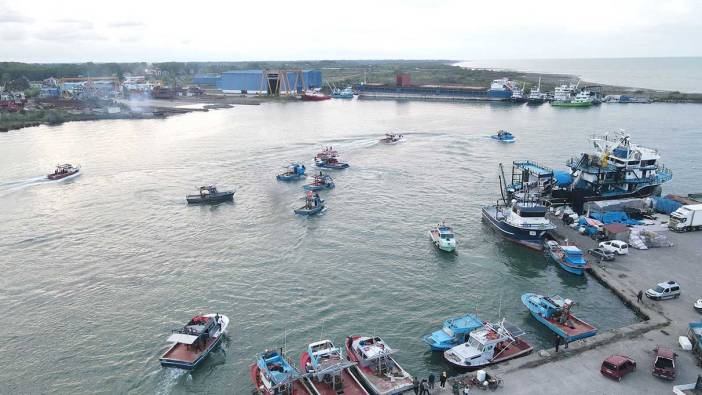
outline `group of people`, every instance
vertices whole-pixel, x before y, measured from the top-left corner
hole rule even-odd
[[[429,395],[431,390],[435,388],[435,377],[433,373],[429,374],[428,379],[422,379],[421,382],[415,377],[413,381],[413,388],[414,394],[419,395]],[[445,389],[446,382],[448,377],[445,371],[439,376],[440,387]]]
[[[321,204],[321,199],[317,192],[313,194],[309,192],[308,192],[306,200],[306,205],[308,209],[311,209],[317,207]]]

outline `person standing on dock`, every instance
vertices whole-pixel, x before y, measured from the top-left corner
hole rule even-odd
[[[435,377],[433,373],[429,373],[431,374],[428,377],[428,381],[429,389],[434,389]]]
[[[640,290],[637,295],[637,301],[638,303],[642,303],[643,292],[644,291]]]
[[[426,379],[423,379],[421,383],[421,389],[419,395],[429,395],[430,393],[428,388],[428,384]]]
[[[415,394],[416,395],[418,394],[419,390],[419,382],[416,376],[413,380],[413,390]]]
[[[447,380],[447,374],[445,371],[441,373],[440,380],[440,387],[443,388],[444,388]]]
[[[561,341],[561,337],[557,335],[556,334],[555,343],[555,350],[556,354],[558,352]]]

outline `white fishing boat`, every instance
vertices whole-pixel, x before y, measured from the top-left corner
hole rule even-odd
[[[362,380],[373,394],[384,395],[400,394],[412,389],[413,383],[413,377],[401,367],[391,356],[394,352],[380,337],[351,336],[346,338],[346,348],[350,361],[357,363],[355,368]]]
[[[456,247],[456,242],[454,234],[452,228],[444,223],[442,223],[433,228],[429,232],[429,234],[433,244],[439,249],[443,251],[450,252],[455,251]]]

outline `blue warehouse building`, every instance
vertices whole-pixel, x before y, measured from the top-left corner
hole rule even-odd
[[[281,91],[294,91],[301,92],[306,90],[322,88],[322,75],[320,70],[268,70],[264,78],[264,70],[237,70],[225,72],[220,75],[198,75],[193,78],[193,83],[197,84],[214,86],[226,93],[254,93],[277,94]]]

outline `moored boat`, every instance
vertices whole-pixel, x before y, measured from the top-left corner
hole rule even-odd
[[[548,96],[547,93],[541,93],[540,88],[541,77],[539,77],[539,81],[536,88],[532,88],[527,98],[527,105],[535,105],[542,104],[548,100]]]
[[[399,142],[404,140],[404,136],[402,134],[390,133],[386,133],[384,138],[380,139],[380,142],[386,144],[395,144]]]
[[[543,241],[548,231],[556,227],[546,217],[546,208],[542,205],[535,201],[513,199],[509,204],[503,205],[499,201],[494,205],[484,206],[482,209],[482,218],[487,223],[503,237],[509,240],[525,246],[539,251],[543,249]]]
[[[342,349],[337,347],[329,340],[324,340],[308,344],[307,350],[303,352],[300,358],[300,366],[304,371],[308,378],[310,385],[321,395],[334,395],[341,393],[348,395],[368,395],[368,393],[357,379],[349,370],[354,364],[346,360],[343,355]]]
[[[326,147],[315,156],[315,165],[320,168],[337,169],[341,169],[348,168],[350,164],[342,162],[338,160],[338,152],[331,147]]]
[[[582,250],[580,250],[576,245],[561,245],[555,241],[550,240],[545,243],[545,252],[546,256],[558,264],[565,270],[576,275],[583,275],[584,271],[590,268],[589,263],[584,259]]]
[[[331,97],[320,92],[312,91],[306,91],[308,92],[304,92],[301,96],[302,101],[322,101],[331,99]]]
[[[318,194],[311,191],[307,191],[305,198],[306,202],[305,205],[297,209],[294,209],[295,214],[304,215],[314,215],[320,212],[324,209],[324,200],[320,198]]]
[[[293,181],[298,180],[304,177],[306,169],[304,164],[292,163],[287,166],[287,171],[276,176],[277,180],[284,181]]]
[[[521,296],[522,303],[528,308],[532,315],[536,319],[567,342],[577,340],[596,335],[598,329],[584,321],[580,320],[571,313],[571,309],[574,304],[571,300],[562,298],[559,296],[544,296],[532,293],[526,293]]]
[[[69,164],[59,164],[53,173],[47,175],[48,180],[58,180],[76,176],[80,173],[80,168],[76,166]]]
[[[440,250],[447,252],[451,252],[455,251],[456,247],[456,242],[454,234],[452,228],[444,223],[442,223],[433,228],[429,231],[429,235],[434,246]]]
[[[358,373],[360,378],[373,393],[379,395],[384,395],[399,394],[411,390],[413,381],[412,376],[401,367],[390,355],[395,352],[379,337],[351,336],[346,338],[345,347],[350,361],[357,363],[355,368]]]
[[[444,351],[468,341],[470,332],[480,328],[484,325],[475,314],[467,314],[463,316],[451,318],[444,321],[442,329],[423,336],[422,340],[429,345],[432,351]]]
[[[331,189],[335,187],[335,184],[332,177],[321,172],[317,175],[314,175],[313,181],[309,184],[306,184],[302,187],[306,190],[313,191],[317,191],[325,189]]]
[[[193,317],[183,328],[174,331],[166,341],[173,344],[159,359],[162,366],[167,367],[174,367],[189,370],[196,368],[209,354],[216,347],[220,344],[227,330],[229,323],[229,319],[227,316],[218,314],[207,314]]]
[[[201,186],[199,189],[199,194],[191,195],[187,195],[186,198],[188,204],[210,204],[233,200],[234,191],[218,191],[215,186],[209,185],[211,186]]]
[[[353,90],[351,86],[347,86],[347,87],[343,89],[333,88],[332,91],[331,96],[332,98],[347,99],[352,99],[354,95],[354,94]]]
[[[256,363],[250,366],[250,377],[258,392],[265,395],[317,395],[306,387],[303,382],[303,376],[285,357],[283,353],[273,350],[267,350],[256,356]]]
[[[516,141],[516,137],[511,133],[507,131],[503,130],[499,130],[497,134],[489,136],[493,139],[506,143],[511,143]]]
[[[452,365],[460,369],[474,370],[485,366],[502,362],[523,356],[531,352],[533,348],[530,344],[520,338],[526,333],[519,328],[503,320],[498,323],[485,323],[483,328],[475,330],[470,333],[468,342],[454,347],[444,352],[444,358]]]

